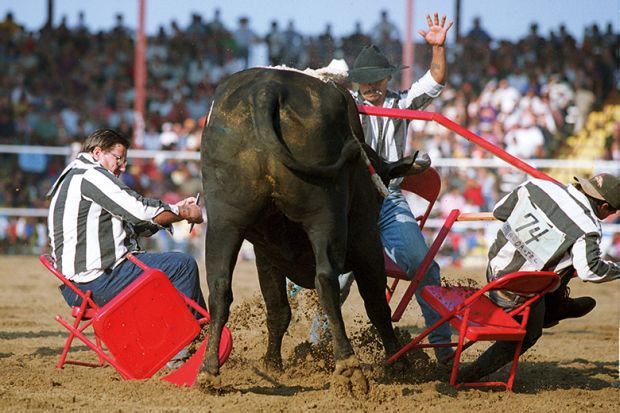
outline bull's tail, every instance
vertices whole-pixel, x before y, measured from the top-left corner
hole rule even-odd
[[[280,128],[279,122],[280,100],[282,93],[285,93],[279,83],[272,82],[267,84],[261,93],[254,94],[253,103],[254,110],[253,117],[254,129],[264,136],[263,142],[267,144],[269,148],[275,151],[279,155],[278,157],[286,167],[294,171],[310,176],[330,179],[336,177],[344,165],[356,159],[360,156],[360,150],[359,146],[354,139],[347,139],[342,148],[338,158],[333,164],[327,165],[308,165],[296,159],[278,132]],[[256,108],[265,108],[266,110],[257,111]]]

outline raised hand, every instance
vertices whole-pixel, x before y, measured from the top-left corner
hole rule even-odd
[[[428,14],[426,18],[429,27],[428,31],[426,31],[419,29],[418,32],[426,41],[429,45],[434,46],[443,46],[445,42],[447,31],[451,28],[453,24],[452,20],[449,21],[447,26],[445,28],[446,15],[442,16],[441,23],[439,23],[439,17],[437,11],[434,14],[434,22]]]

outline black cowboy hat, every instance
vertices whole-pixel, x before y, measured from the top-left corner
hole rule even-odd
[[[408,67],[401,64],[397,66],[391,65],[385,55],[375,45],[371,45],[364,48],[359,54],[354,63],[353,69],[349,70],[349,80],[353,82],[366,84],[375,82],[386,78]]]

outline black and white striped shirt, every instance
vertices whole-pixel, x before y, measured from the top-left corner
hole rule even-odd
[[[408,121],[403,119],[364,115],[360,115],[366,141],[380,156],[389,161],[395,161],[403,157],[406,144]],[[387,108],[412,109],[424,109],[436,97],[440,94],[444,86],[436,82],[429,71],[417,81],[407,90],[396,92],[388,90],[382,107]],[[356,91],[353,95],[358,104],[371,105]]]
[[[572,185],[565,186],[545,180],[533,179],[523,184],[499,201],[494,210],[494,216],[504,223],[489,251],[488,258],[487,278],[490,280],[515,271],[550,271],[559,272],[572,266],[581,280],[593,282],[605,282],[620,278],[620,264],[603,260],[599,244],[602,236],[601,225],[586,196]]]
[[[94,280],[106,270],[113,268],[125,259],[126,254],[135,249],[135,227],[147,223],[155,224],[152,219],[165,210],[178,214],[178,208],[155,199],[145,198],[128,187],[120,180],[94,160],[90,154],[80,153],[77,158],[67,166],[48,194],[51,199],[48,217],[48,226],[52,253],[58,269],[69,279],[76,282],[88,282]]]

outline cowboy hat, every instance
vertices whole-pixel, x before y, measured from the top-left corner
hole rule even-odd
[[[349,80],[353,82],[366,84],[375,82],[386,78],[408,67],[401,64],[397,66],[391,65],[385,55],[373,44],[364,48],[359,54],[354,63],[353,69],[349,70]]]

